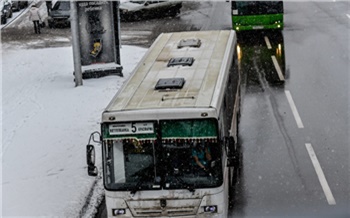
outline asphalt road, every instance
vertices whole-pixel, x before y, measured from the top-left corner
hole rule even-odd
[[[230,210],[229,217],[289,217],[293,216],[316,217],[350,217],[350,176],[349,117],[350,29],[350,3],[346,1],[318,2],[287,2],[285,4],[285,29],[281,32],[267,32],[239,33],[239,47],[241,52],[239,62],[240,71],[243,77],[241,111],[241,117],[239,127],[239,139],[243,149],[243,157],[242,168],[235,187],[235,197]],[[121,22],[121,34],[122,44],[149,47],[158,35],[162,32],[201,30],[231,29],[230,10],[229,2],[185,2],[180,14],[174,18],[165,18],[134,22]],[[70,28],[52,29],[45,28],[40,36],[31,34],[29,29],[20,31],[9,28],[2,31],[1,39],[9,43],[20,43],[31,49],[30,41],[40,38],[43,42],[42,47],[71,46]],[[103,213],[98,217],[106,217]],[[64,38],[68,40],[56,40]]]
[[[253,37],[246,34],[241,35],[240,45],[242,50],[241,71],[245,78],[242,91],[242,115],[240,125],[240,137],[243,149],[243,172],[236,187],[236,197],[231,215],[240,217],[267,216],[346,217],[350,215],[349,160],[349,75],[349,6],[349,2],[285,2],[285,28],[282,33],[256,32]],[[284,54],[278,62],[285,80],[285,84],[279,84],[276,68],[271,57],[279,54],[279,43]],[[270,43],[272,48],[267,48]]]

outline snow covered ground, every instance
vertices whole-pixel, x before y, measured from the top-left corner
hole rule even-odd
[[[1,188],[0,209],[2,216],[22,216],[37,217],[41,216],[56,217],[89,217],[96,212],[96,206],[101,200],[103,189],[100,177],[89,177],[87,173],[85,149],[90,133],[99,129],[99,124],[102,112],[117,91],[130,74],[136,64],[145,53],[147,49],[129,46],[123,46],[121,50],[121,60],[123,68],[124,77],[112,76],[97,79],[83,80],[83,86],[75,87],[73,73],[73,53],[71,47],[25,50],[20,47],[2,45],[0,61],[2,80],[1,94],[2,100],[1,109],[2,113],[1,122],[2,127],[0,161],[2,165],[0,175]],[[101,160],[99,150],[97,147],[97,161],[99,169]],[[85,204],[88,199],[89,204]]]

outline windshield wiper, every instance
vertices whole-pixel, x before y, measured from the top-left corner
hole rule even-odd
[[[193,195],[195,191],[194,186],[195,185],[190,185],[184,181],[177,175],[174,175],[173,173],[173,175],[177,181],[186,187],[186,189],[188,189]]]
[[[140,188],[144,181],[145,182],[147,177],[148,178],[149,178],[151,174],[152,173],[148,171],[152,171],[150,170],[153,169],[153,165],[152,165],[148,167],[135,173],[133,176],[139,176],[140,178],[136,185],[136,186],[133,187],[130,193],[132,195],[134,195]]]
[[[142,184],[145,180],[144,181],[145,176],[143,176],[143,178],[142,176],[136,185],[131,191],[130,193],[131,195],[135,195],[135,194],[140,188]]]

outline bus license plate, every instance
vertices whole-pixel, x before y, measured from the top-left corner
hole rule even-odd
[[[257,30],[258,29],[263,29],[263,26],[253,26],[253,29]]]

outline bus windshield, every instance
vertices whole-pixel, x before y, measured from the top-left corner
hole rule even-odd
[[[126,130],[127,134],[108,135],[108,140],[104,139],[104,176],[106,188],[110,190],[127,190],[133,192],[141,190],[168,189],[187,189],[191,191],[198,188],[218,187],[223,183],[222,168],[222,154],[221,147],[217,140],[217,125],[215,119],[206,119],[204,120],[166,120],[146,124],[150,132],[143,134],[131,134]],[[109,134],[115,132],[123,132],[121,128],[119,129],[106,126]],[[136,126],[137,129],[145,124],[133,122],[129,124],[123,124],[123,126]]]
[[[222,184],[221,146],[217,141],[218,136],[217,133],[218,132],[216,122],[214,119],[208,119],[204,120],[169,120],[161,121],[160,123],[162,139],[162,152],[164,157],[165,163],[162,170],[166,170],[165,177],[164,176],[165,188],[171,189],[187,187],[192,188],[201,188],[216,187]]]

